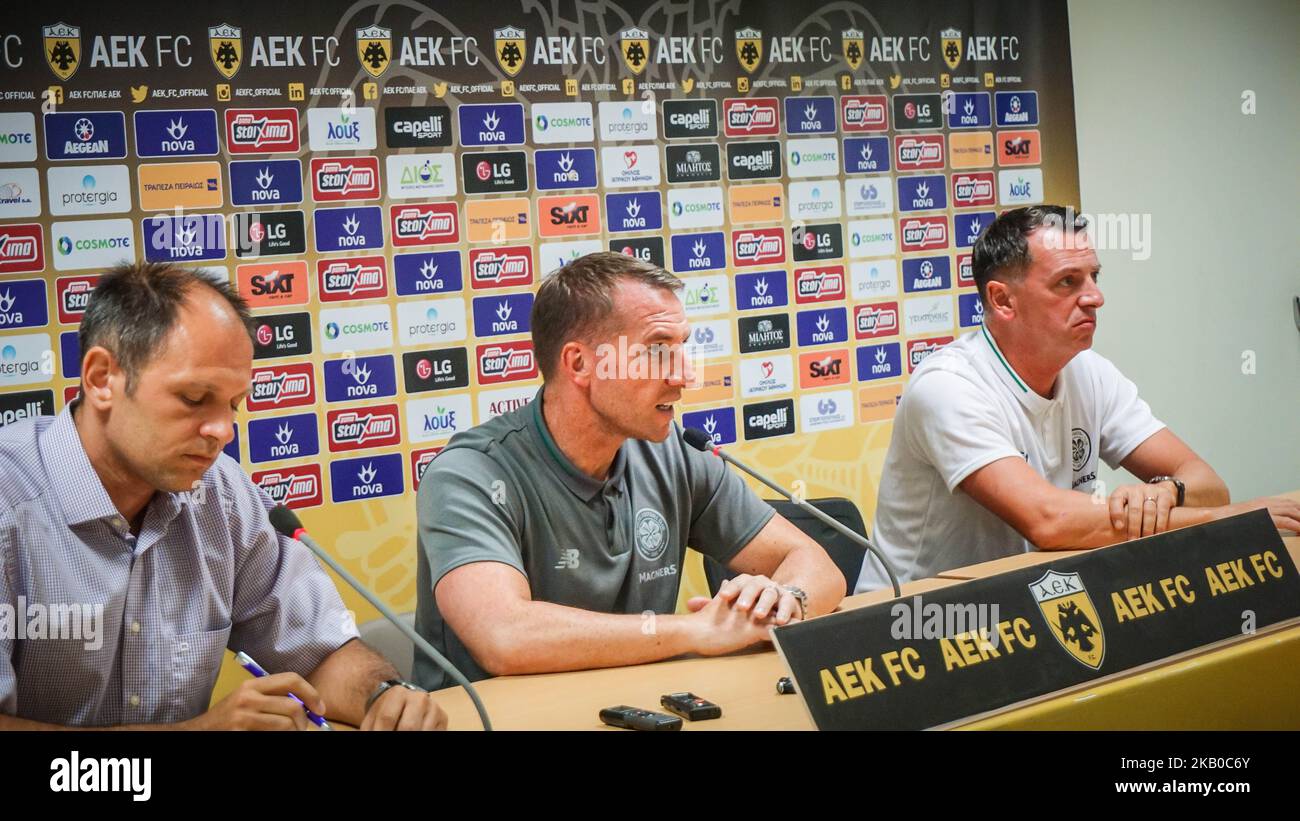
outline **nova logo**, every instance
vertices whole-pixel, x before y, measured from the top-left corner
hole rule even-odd
[[[991,212],[959,213],[954,216],[954,224],[955,244],[959,247],[972,247],[984,229],[994,221],[996,214]]]
[[[331,499],[334,503],[340,503],[402,494],[404,490],[403,473],[403,459],[401,454],[394,453],[357,458],[337,460],[330,463]]]
[[[261,462],[310,456],[319,453],[319,442],[317,430],[317,417],[314,412],[266,419],[251,419],[248,424],[250,461]]]
[[[9,329],[44,326],[48,324],[48,314],[45,281],[38,279],[4,283],[0,288],[0,329]]]
[[[382,255],[350,258],[318,260],[317,267],[321,301],[333,301],[375,298],[387,296],[386,260]]]
[[[477,297],[472,300],[475,332],[479,337],[503,334],[526,333],[530,331],[529,319],[534,295],[529,292],[498,297]]]
[[[315,404],[315,387],[313,369],[310,363],[295,364],[253,369],[251,387],[247,400],[247,409],[253,412]]]
[[[899,171],[936,169],[944,167],[944,139],[942,135],[922,135],[920,136],[895,136],[895,146],[896,162]]]
[[[717,269],[725,266],[725,241],[722,232],[701,234],[673,234],[670,238],[673,270],[679,272],[687,272]]]
[[[936,290],[944,290],[950,287],[950,264],[947,256],[912,258],[903,260],[904,291],[909,292]]]
[[[44,270],[45,262],[43,247],[43,228],[40,224],[0,225],[0,273],[13,273],[36,272]]]
[[[891,168],[889,142],[889,137],[868,137],[864,138],[845,138],[844,143],[844,169],[847,174],[874,173],[887,172]]]
[[[833,133],[836,129],[834,97],[828,96],[818,97],[787,97],[784,102],[785,110],[786,132],[792,135],[806,134]]]
[[[829,266],[831,267],[799,269],[795,271],[796,295],[796,302],[802,304],[842,299],[846,296],[844,270],[843,266]]]
[[[737,294],[737,308],[742,311],[768,307],[785,306],[788,302],[785,271],[773,271],[762,273],[736,274],[735,279]]]
[[[401,439],[398,421],[398,408],[395,404],[359,409],[344,409],[329,411],[327,415],[327,426],[329,433],[329,448],[331,452],[345,451],[399,444]]]
[[[460,251],[433,252],[393,254],[394,276],[398,295],[418,295],[459,291],[462,287]]]
[[[313,212],[316,250],[323,253],[339,251],[378,248],[383,247],[383,225],[381,209],[377,206],[365,206],[354,208],[318,208]],[[401,206],[393,206],[394,211]]]
[[[509,343],[497,343],[478,346],[476,353],[478,365],[478,380],[480,385],[515,381],[529,379],[537,376],[539,372],[532,343],[522,341]]]
[[[844,95],[840,99],[842,127],[846,131],[886,131],[888,126],[885,95],[868,95],[864,96]]]
[[[847,341],[847,313],[845,308],[837,308],[824,311],[806,311],[796,314],[798,342],[801,346],[808,345],[816,345]]]
[[[855,307],[855,335],[857,339],[870,339],[896,335],[899,329],[898,316],[898,302],[871,305],[863,305]]]
[[[233,154],[274,153],[295,153],[300,149],[298,114],[297,109],[291,108],[273,109],[229,109],[225,112],[226,138],[228,151]]]
[[[218,129],[216,111],[209,109],[135,111],[134,118],[137,157],[145,158],[184,156],[210,156],[218,153]]]
[[[856,352],[858,381],[863,382],[902,376],[900,344],[896,342],[858,347]]]
[[[456,204],[451,202],[393,206],[390,210],[391,227],[394,245],[405,247],[459,242],[459,225]]]
[[[624,194],[606,194],[605,205],[609,222],[608,229],[611,233],[629,231],[658,230],[662,228],[662,210],[658,192],[639,192]]]
[[[958,304],[959,324],[963,327],[978,327],[983,324],[984,312],[983,305],[978,293],[958,294]]]
[[[772,262],[784,262],[786,255],[783,229],[778,228],[732,231],[733,264],[737,266],[746,266],[764,264]]]
[[[952,337],[940,337],[935,338],[912,340],[908,342],[908,370],[911,374],[930,355],[952,341]]]
[[[396,394],[396,378],[392,356],[380,355],[365,357],[351,357],[324,362],[326,401],[331,403],[391,396]]]
[[[994,178],[992,172],[973,172],[971,173],[956,173],[952,175],[953,205],[956,208],[993,205],[995,201]]]
[[[696,428],[702,430],[709,435],[714,446],[720,446],[737,442],[735,410],[729,406],[722,408],[702,410],[683,414],[681,423],[684,428]]]
[[[373,157],[361,157],[342,160],[322,159],[312,159],[311,164],[313,187],[313,199],[318,202],[375,199],[380,195],[379,182],[378,159]]]
[[[992,115],[989,92],[984,92],[953,93],[946,102],[948,125],[953,129],[976,128],[989,128],[992,124]]]
[[[229,165],[231,185],[231,200],[233,205],[294,204],[301,202],[303,198],[301,163],[295,159],[264,161],[232,161]]]
[[[514,103],[463,105],[457,107],[461,144],[468,147],[502,145],[516,145],[524,143],[524,117],[522,104]]]
[[[192,216],[157,216],[142,221],[145,244],[145,257],[150,261],[189,261],[223,259],[227,256],[225,229],[225,224],[220,214],[207,214]]]
[[[937,217],[919,217],[899,219],[899,232],[904,252],[948,247],[947,219],[938,215]]]
[[[724,130],[727,137],[736,137],[766,135],[776,135],[780,132],[777,98],[734,98],[724,100]]]
[[[470,251],[469,260],[471,272],[471,283],[474,288],[497,288],[533,283],[532,246],[513,246],[497,249],[481,249]]]
[[[574,189],[595,187],[597,183],[595,149],[591,148],[576,148],[572,149],[537,150],[534,154],[538,190]]]
[[[320,505],[323,501],[320,464],[311,464],[299,466],[279,468],[251,473],[251,480],[268,494],[274,504],[282,504],[292,509],[306,508]]]
[[[928,175],[930,176],[898,177],[898,205],[900,211],[910,211],[943,209],[947,207],[947,199],[945,189],[945,180],[943,175]]]

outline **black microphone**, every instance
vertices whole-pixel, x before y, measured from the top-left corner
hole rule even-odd
[[[464,688],[475,706],[485,731],[492,729],[486,710],[473,686],[456,667],[386,606],[383,602],[360,583],[329,554],[308,535],[297,515],[283,504],[278,504],[269,511],[269,519],[275,530],[283,536],[300,541],[332,569],[415,644],[423,653],[443,670],[458,684]]]
[[[879,550],[868,540],[845,526],[802,498],[798,498],[760,473],[725,453],[715,445],[711,436],[704,431],[697,428],[684,428],[682,437],[686,443],[700,451],[711,452],[733,466],[756,479],[788,500],[810,513],[835,530],[861,546],[876,557],[884,568],[890,579],[895,597],[901,597],[900,585],[895,571]]]

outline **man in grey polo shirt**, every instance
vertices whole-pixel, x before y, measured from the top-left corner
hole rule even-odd
[[[677,293],[683,283],[666,271],[620,254],[598,252],[572,262],[546,278],[538,291],[532,314],[533,339],[545,384],[531,403],[455,436],[429,466],[418,492],[419,531],[416,629],[471,678],[646,663],[690,652],[711,655],[738,650],[766,639],[770,627],[832,610],[845,594],[844,578],[822,549],[758,498],[721,460],[685,445],[671,409],[694,376],[682,353],[690,329]],[[687,544],[738,571],[713,598],[692,598],[688,614],[674,615]],[[450,684],[441,672],[417,655],[415,681],[432,690]]]

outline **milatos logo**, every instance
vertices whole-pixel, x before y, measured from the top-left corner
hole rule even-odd
[[[35,279],[31,280],[12,281],[0,284],[0,329],[10,329],[46,326],[49,320],[46,295],[46,288],[44,280]]]
[[[890,171],[891,166],[889,138],[884,136],[879,137],[849,138],[844,139],[844,170],[846,174],[879,173]]]
[[[914,292],[949,289],[951,281],[949,257],[944,256],[909,258],[903,260],[904,292]]]
[[[117,159],[126,157],[126,137],[125,118],[122,112],[66,112],[48,113],[44,114],[46,157],[51,160]]]
[[[392,396],[396,394],[396,379],[393,358],[389,354],[364,357],[350,357],[324,362],[324,373],[326,401],[332,403]]]
[[[0,274],[35,272],[43,271],[45,267],[43,240],[43,227],[38,224],[14,224],[0,226]]]
[[[224,113],[227,150],[232,154],[286,153],[297,153],[300,148],[298,110],[293,108],[278,108],[274,109],[229,109]]]
[[[949,336],[912,340],[907,343],[908,372],[912,373],[927,357],[945,345],[953,341],[953,337]]]
[[[159,158],[179,156],[210,156],[218,154],[218,126],[216,112],[212,109],[135,111],[134,118],[137,157],[146,158]]]
[[[251,387],[247,400],[248,411],[255,412],[315,404],[316,399],[313,367],[309,362],[253,369]]]
[[[302,202],[303,194],[301,161],[295,159],[250,161],[233,161],[229,163],[231,202],[237,206],[274,204],[296,204]]]
[[[541,197],[537,199],[540,237],[550,237],[593,234],[600,232],[600,198],[594,194]]]
[[[841,307],[816,311],[804,311],[796,314],[797,333],[798,345],[805,346],[846,342],[848,338],[847,310]]]
[[[317,427],[317,415],[313,412],[265,419],[253,419],[248,422],[250,462],[261,462],[304,457],[319,454],[319,441]]]
[[[726,266],[726,241],[722,231],[698,234],[672,234],[671,239],[671,257],[673,271],[679,273],[718,269]]]
[[[336,452],[397,445],[401,440],[398,418],[398,405],[391,404],[372,407],[334,410],[327,413],[327,428],[329,432],[329,451]]]
[[[783,306],[789,304],[785,271],[777,270],[767,272],[736,274],[735,279],[737,298],[737,309],[742,311]]]
[[[351,208],[334,208],[316,209],[313,214],[316,251],[321,253],[382,248],[384,243],[383,234],[383,215],[379,206],[363,206]],[[394,237],[394,245],[403,244]],[[394,212],[403,206],[393,206]]]
[[[477,289],[500,288],[531,284],[533,280],[533,264],[532,247],[524,245],[470,250],[469,260],[472,288]]]
[[[374,199],[380,196],[378,159],[374,157],[355,157],[338,159],[325,159],[319,158],[311,160],[310,167],[312,180],[313,200],[317,202],[331,202]]]
[[[389,210],[393,246],[402,247],[458,243],[460,239],[458,213],[456,203],[452,202],[431,203],[391,206]]]
[[[475,334],[479,337],[505,334],[528,333],[530,329],[529,319],[533,301],[533,293],[522,293],[499,296],[476,297],[472,301]]]
[[[966,172],[952,174],[952,191],[953,207],[958,208],[980,206],[992,206],[995,202],[995,184],[993,172]]]
[[[944,155],[945,147],[943,135],[907,135],[894,138],[897,171],[902,172],[943,168],[945,161]]]
[[[886,95],[845,95],[840,98],[842,127],[845,132],[876,132],[888,130],[887,101]]]
[[[399,254],[393,254],[393,266],[397,295],[404,296],[444,293],[462,290],[461,257],[459,251],[440,251]]]
[[[857,339],[871,339],[896,335],[899,331],[898,308],[898,302],[882,303],[856,306],[854,310],[854,317],[855,335]]]
[[[319,506],[323,501],[323,488],[321,480],[321,468],[318,463],[298,466],[277,468],[251,473],[251,480],[268,494],[274,504],[282,504],[292,509],[299,509]]]
[[[386,258],[382,255],[372,256],[338,258],[317,260],[317,268],[320,300],[324,302],[382,298],[388,295]]]
[[[942,216],[903,217],[899,222],[899,233],[902,249],[905,252],[943,248],[949,247],[947,218]]]
[[[737,321],[741,353],[753,353],[790,348],[789,317],[785,313],[742,318]]]
[[[358,501],[386,496],[400,495],[404,492],[403,459],[401,454],[394,453],[333,461],[329,465],[331,481],[331,500],[335,503]]]
[[[857,380],[861,382],[898,377],[902,375],[901,356],[901,348],[898,342],[863,346],[856,349],[857,371]]]
[[[683,428],[696,428],[702,430],[711,437],[713,445],[718,446],[734,443],[737,439],[735,409],[730,407],[723,407],[696,411],[683,414],[681,422]]]
[[[94,288],[98,281],[98,276],[74,276],[70,277],[60,277],[56,282],[57,301],[59,321],[62,324],[74,325],[79,323],[85,311]]]
[[[785,114],[786,132],[790,135],[823,134],[834,133],[836,129],[835,104],[834,98],[830,96],[819,96],[815,97],[785,97]]]
[[[796,303],[805,304],[845,299],[846,291],[844,269],[842,265],[797,269],[794,273],[795,281]]]
[[[727,137],[736,137],[778,135],[780,131],[778,102],[775,97],[767,98],[733,98],[724,100],[724,130]]]
[[[989,128],[992,124],[992,115],[990,97],[988,92],[953,93],[947,103],[947,115],[949,127],[954,129],[973,128]]]
[[[574,148],[572,149],[540,149],[534,152],[534,159],[536,170],[536,185],[539,190],[554,190],[594,188],[597,184],[595,148]]]
[[[353,150],[368,150],[376,148],[377,140],[375,117],[375,109],[367,107],[354,108],[314,108],[308,110],[309,146],[312,151]]]
[[[530,379],[538,376],[539,372],[532,342],[527,341],[510,342],[479,345],[476,350],[479,385],[495,384]]]
[[[605,205],[608,223],[609,233],[658,230],[662,229],[662,210],[660,196],[656,190],[652,192],[614,193],[605,195]]]
[[[731,233],[733,265],[739,267],[761,265],[785,262],[786,256],[784,230],[780,228],[735,230]]]
[[[1009,128],[1038,125],[1038,100],[1036,91],[1021,91],[1019,92],[996,92],[996,119],[998,128]]]
[[[954,226],[955,246],[960,247],[973,247],[979,236],[996,218],[996,213],[991,211],[984,212],[962,213],[954,215]]]
[[[946,182],[944,175],[930,175],[899,177],[897,181],[898,189],[898,211],[914,211],[947,209]]]
[[[497,103],[493,104],[463,104],[457,107],[457,112],[461,145],[467,147],[511,145],[524,144],[525,138],[523,105],[518,103]]]

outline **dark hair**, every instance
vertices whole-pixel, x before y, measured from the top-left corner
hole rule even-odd
[[[1007,281],[1021,279],[1031,262],[1027,237],[1036,229],[1045,226],[1076,232],[1086,229],[1088,221],[1071,206],[1037,205],[1007,211],[995,219],[979,236],[973,248],[972,273],[982,300],[987,303],[987,283],[993,279]]]
[[[176,321],[178,310],[195,287],[208,287],[227,301],[252,339],[253,325],[247,305],[229,283],[202,272],[183,268],[170,263],[136,262],[121,264],[103,273],[92,293],[79,328],[79,343],[82,354],[95,346],[103,347],[112,353],[126,375],[128,395],[133,392],[136,377],[155,355]]]
[[[673,291],[683,288],[683,281],[662,268],[618,252],[596,252],[571,261],[543,279],[533,304],[530,321],[536,356],[544,379],[552,374],[563,346],[568,342],[578,338],[590,339],[614,314],[613,290],[620,280],[626,279]]]

